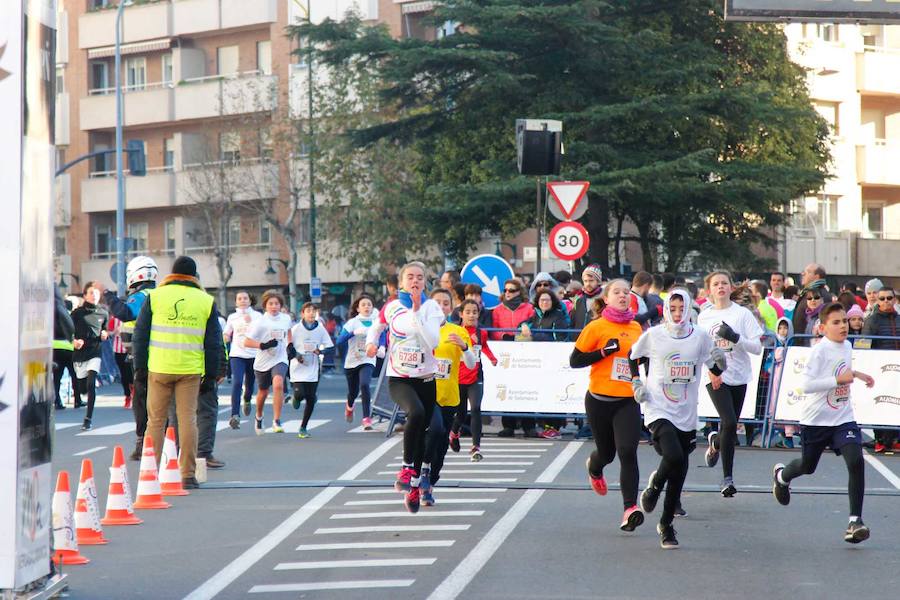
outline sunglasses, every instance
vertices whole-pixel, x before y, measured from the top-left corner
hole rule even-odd
[[[816,300],[821,300],[821,296],[819,295],[814,295],[810,296],[807,296],[806,299],[807,301]]]
[[[548,282],[539,282],[535,284],[535,287],[552,287],[550,283]]]
[[[878,301],[892,301],[894,298],[893,294],[892,296],[888,296],[878,297]]]
[[[518,293],[520,290],[516,288],[506,288],[503,290],[507,293]]]

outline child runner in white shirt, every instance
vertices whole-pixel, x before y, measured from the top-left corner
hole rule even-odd
[[[864,373],[852,370],[852,345],[847,339],[849,326],[847,316],[841,303],[831,303],[820,312],[825,337],[810,353],[803,379],[804,405],[800,420],[802,447],[801,458],[794,460],[786,466],[780,463],[775,465],[773,471],[773,494],[780,504],[787,505],[790,501],[790,481],[802,475],[814,473],[823,452],[828,448],[844,458],[849,475],[848,490],[850,505],[849,523],[844,535],[844,540],[855,544],[868,539],[870,533],[862,518],[865,478],[861,431],[856,422],[850,398],[850,389],[854,379],[861,379],[870,389],[874,384],[874,378]]]
[[[238,291],[235,296],[236,310],[228,318],[223,332],[226,342],[231,342],[229,357],[232,379],[231,406],[231,415],[229,424],[232,429],[239,429],[239,418],[242,392],[243,388],[243,416],[249,416],[250,408],[250,399],[253,393],[255,385],[255,376],[253,365],[258,350],[244,345],[247,333],[253,325],[263,316],[252,308],[249,294],[245,291]]]
[[[362,423],[365,430],[371,430],[371,381],[377,358],[366,356],[366,337],[377,316],[374,312],[374,300],[369,294],[361,294],[351,305],[350,316],[337,340],[338,345],[347,341],[347,351],[344,363],[344,371],[348,385],[347,403],[345,407],[345,417],[348,423],[353,421],[354,404],[357,396],[361,394],[363,413]]]
[[[640,496],[641,509],[648,514],[654,510],[664,486],[666,490],[662,514],[657,528],[662,549],[678,548],[678,542],[672,525],[689,465],[688,457],[695,447],[699,382],[699,375],[703,364],[707,364],[712,374],[721,375],[726,368],[724,353],[705,332],[694,328],[691,322],[691,298],[687,291],[674,288],[666,298],[664,306],[664,322],[645,331],[631,349],[632,384],[635,400],[642,404],[644,420],[653,435],[653,445],[662,458],[658,468],[650,475],[647,487]],[[648,375],[645,381],[640,378],[637,359],[649,359]]]
[[[305,398],[306,403],[298,437],[302,439],[309,437],[307,427],[317,400],[317,389],[321,368],[320,354],[334,345],[328,332],[317,317],[318,308],[314,303],[308,302],[301,307],[301,321],[294,326],[291,331],[292,347],[289,348],[290,362],[290,379],[293,391],[292,407],[296,410]]]
[[[291,317],[283,312],[284,298],[278,291],[273,289],[265,292],[262,297],[262,304],[266,312],[247,332],[244,343],[245,347],[260,349],[254,360],[254,369],[259,390],[256,401],[255,431],[258,436],[264,434],[263,421],[264,405],[270,388],[274,386],[273,408],[274,418],[272,431],[276,433],[284,433],[281,421],[281,412],[284,401],[284,379],[287,373],[288,365],[287,346],[290,340]]]

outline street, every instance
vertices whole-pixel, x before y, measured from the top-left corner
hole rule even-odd
[[[865,517],[873,538],[857,547],[842,542],[847,506],[844,462],[830,454],[823,457],[817,473],[794,482],[791,506],[780,507],[771,496],[771,464],[792,460],[798,452],[738,448],[735,476],[740,493],[732,500],[723,499],[718,492],[720,470],[701,467],[703,445],[693,454],[683,503],[689,517],[675,520],[681,546],[677,552],[662,551],[654,528],[662,504],[633,535],[618,531],[622,505],[617,488],[618,465],[607,468],[611,492],[601,499],[588,489],[583,467],[591,442],[485,438],[483,462],[469,462],[465,437],[460,454],[449,455],[434,507],[423,507],[417,515],[408,514],[390,484],[400,462],[400,434],[385,439],[383,432],[363,432],[343,419],[341,397],[345,383],[339,375],[325,376],[310,438],[302,441],[292,434],[255,436],[248,421],[237,432],[228,429],[225,387],[220,388],[220,427],[214,455],[228,463],[222,471],[211,471],[204,487],[183,498],[170,498],[172,509],[138,511],[142,526],[104,528],[109,545],[81,547],[91,564],[67,568],[72,599],[306,597],[349,598],[533,598],[758,597],[831,598],[881,595],[898,584],[900,560],[895,551],[900,529],[895,508],[900,489],[900,457],[868,457]],[[133,442],[130,413],[118,405],[120,397],[103,395],[90,434],[79,430],[81,411],[58,411],[54,471],[65,468],[76,483],[82,455],[92,458],[103,512],[113,445],[121,444],[128,453]],[[654,451],[644,444],[639,449],[642,485],[659,460]],[[297,414],[288,406],[284,420],[289,432]],[[136,483],[138,463],[129,461],[129,479]]]

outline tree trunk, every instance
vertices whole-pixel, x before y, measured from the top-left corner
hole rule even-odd
[[[609,234],[608,230],[609,218],[609,204],[607,198],[601,194],[589,199],[588,218],[588,227],[590,242],[588,260],[597,263],[605,268],[609,268]]]
[[[620,250],[622,235],[623,225],[625,217],[623,213],[616,213],[616,230],[615,237],[613,241],[614,245],[615,259],[615,272],[621,274],[622,272],[621,252]]]
[[[642,254],[643,270],[650,272],[656,272],[656,267],[653,252],[651,237],[651,223],[647,220],[641,219],[636,222],[639,234]]]

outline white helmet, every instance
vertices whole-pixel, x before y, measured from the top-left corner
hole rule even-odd
[[[145,256],[137,256],[128,263],[126,270],[126,285],[129,289],[134,285],[148,281],[156,282],[158,278],[158,266],[152,258]]]

